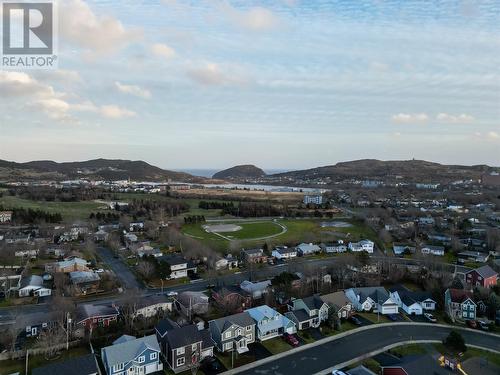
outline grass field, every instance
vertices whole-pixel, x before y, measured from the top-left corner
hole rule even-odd
[[[280,219],[275,222],[271,221],[258,222],[245,224],[244,221],[235,220],[230,222],[243,227],[241,231],[236,232],[220,233],[229,238],[240,241],[242,245],[246,247],[255,246],[261,246],[266,242],[273,246],[284,244],[293,245],[303,242],[327,242],[342,238],[355,241],[366,238],[375,240],[377,236],[372,230],[362,223],[350,220],[341,220],[347,221],[353,225],[347,228],[322,228],[320,224],[326,220],[306,219]],[[230,242],[213,233],[208,233],[202,228],[202,224],[191,224],[182,226],[182,231],[186,234],[205,243],[215,249],[226,251]],[[264,240],[251,240],[276,234],[279,234],[274,237]],[[282,224],[288,230],[280,235],[281,229],[276,223]]]
[[[63,217],[64,220],[76,220],[87,219],[91,212],[96,212],[104,205],[101,203],[97,203],[92,201],[74,202],[55,202],[35,201],[23,199],[13,196],[4,196],[0,198],[0,205],[7,209],[17,208],[34,209],[38,209],[52,213],[60,213]]]

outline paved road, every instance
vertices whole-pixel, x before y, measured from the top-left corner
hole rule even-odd
[[[448,328],[428,325],[417,325],[395,324],[391,326],[379,327],[351,334],[340,339],[297,352],[291,354],[245,371],[233,372],[244,375],[270,375],[297,374],[306,375],[319,373],[336,365],[348,361],[357,357],[395,343],[408,340],[441,340],[447,336],[452,329]],[[460,331],[467,344],[480,346],[500,351],[500,337],[482,334],[481,332]]]
[[[98,254],[101,258],[103,262],[109,266],[121,281],[123,286],[127,289],[139,289],[143,287],[137,280],[134,274],[126,264],[119,258],[115,258],[113,252],[108,248],[102,247],[98,247]]]

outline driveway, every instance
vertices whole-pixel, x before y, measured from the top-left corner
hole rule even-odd
[[[103,262],[108,265],[120,280],[122,284],[125,289],[141,289],[143,288],[142,284],[138,282],[134,274],[127,265],[123,262],[121,258],[116,258],[112,251],[108,248],[102,247],[98,247],[98,254]]]
[[[441,341],[455,328],[439,326],[410,324],[402,324],[380,326],[356,332],[335,340],[301,350],[297,348],[288,354],[263,364],[256,364],[253,368],[232,372],[247,375],[255,375],[264,374],[268,375],[289,374],[297,374],[306,375],[320,373],[325,373],[332,367],[366,354],[383,348],[389,345],[409,340],[424,340]],[[500,351],[500,340],[499,336],[481,334],[480,332],[460,330],[467,344],[476,345]]]

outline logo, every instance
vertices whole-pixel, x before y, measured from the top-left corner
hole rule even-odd
[[[9,69],[51,69],[56,68],[57,59],[56,50],[56,29],[55,4],[51,2],[11,2],[10,1],[2,3],[2,29],[3,33],[2,44],[2,67]]]

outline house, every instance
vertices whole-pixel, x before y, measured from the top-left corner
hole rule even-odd
[[[295,323],[285,316],[266,305],[262,305],[246,310],[246,311],[255,322],[256,328],[256,338],[263,342],[274,337],[283,335],[285,333],[292,334],[297,331]]]
[[[374,242],[365,239],[358,242],[350,242],[348,246],[349,251],[358,252],[364,251],[368,253],[373,253],[374,249]]]
[[[0,223],[8,223],[12,221],[13,211],[0,211]]]
[[[214,263],[215,270],[219,270],[228,269],[228,260],[225,258],[218,258]]]
[[[476,316],[477,306],[473,299],[472,293],[468,291],[460,289],[447,289],[445,292],[445,310],[451,319],[466,320],[475,320]]]
[[[179,311],[190,320],[194,314],[201,315],[207,313],[209,308],[209,297],[202,292],[192,291],[185,291],[187,292],[182,292],[177,296],[175,298],[174,304],[178,311]]]
[[[481,263],[486,263],[488,260],[490,255],[491,254],[487,253],[472,251],[465,251],[457,254],[459,262],[464,263],[468,261],[472,262]]]
[[[196,265],[195,265],[190,261],[187,260],[183,257],[179,255],[175,254],[168,255],[164,255],[157,258],[159,262],[165,262],[169,264],[171,272],[170,279],[177,279],[187,277],[190,272],[196,273],[197,271]]]
[[[423,245],[421,249],[421,253],[426,255],[443,256],[444,256],[445,252],[445,248],[443,246]]]
[[[94,354],[88,354],[83,356],[75,357],[59,362],[53,363],[40,367],[34,368],[31,372],[32,375],[65,375],[69,374],[76,375],[99,375],[100,373],[95,356]]]
[[[466,274],[466,283],[472,286],[480,286],[484,288],[490,288],[493,286],[497,285],[498,273],[492,269],[489,265],[486,265],[470,271]]]
[[[47,272],[68,273],[78,271],[90,271],[88,266],[89,262],[83,259],[76,257],[68,258],[63,261],[45,265],[45,269]]]
[[[129,225],[129,232],[141,231],[144,230],[145,225],[144,222],[131,222]]]
[[[105,327],[109,326],[112,322],[117,321],[119,313],[117,308],[113,306],[105,305],[81,304],[77,307],[76,315],[75,324],[79,327],[89,330],[95,329],[97,326]]]
[[[422,227],[427,226],[433,226],[435,223],[435,219],[432,217],[420,217],[418,220],[418,225]]]
[[[303,199],[303,202],[305,205],[310,204],[320,205],[323,203],[323,199],[322,195],[305,195]]]
[[[436,308],[436,302],[431,297],[431,293],[427,292],[415,291],[411,291],[405,287],[401,285],[397,285],[389,289],[391,297],[406,314],[411,315],[422,315],[426,311],[434,311]]]
[[[327,303],[322,300],[317,294],[303,299],[292,299],[288,307],[289,311],[284,315],[294,322],[298,330],[301,330],[313,327],[314,328],[318,328],[320,324],[328,319],[328,312],[329,308]]]
[[[100,278],[99,274],[93,271],[74,271],[69,273],[69,277],[71,282],[81,294],[86,294],[89,292],[96,291],[99,286]]]
[[[137,374],[145,375],[157,372],[163,370],[163,365],[160,359],[161,351],[155,334],[140,338],[135,338],[131,336],[125,337],[112,345],[101,349],[101,357],[105,370],[108,375]]]
[[[135,312],[133,314],[135,318],[149,318],[158,316],[160,314],[173,311],[174,302],[173,299],[164,295],[154,295],[152,296],[144,297],[140,298],[135,302],[134,307]]]
[[[155,329],[158,341],[160,342],[162,353],[167,363],[174,373],[183,372],[190,369],[193,365],[196,366],[205,358],[213,356],[213,352],[214,344],[211,338],[208,330],[199,331],[196,325],[179,326],[177,323],[167,320],[167,323],[161,322]]]
[[[130,246],[130,244],[134,243],[138,241],[138,236],[132,233],[127,233],[124,235],[124,239],[126,243]]]
[[[251,295],[253,299],[258,299],[262,298],[265,293],[267,293],[267,289],[271,286],[271,281],[269,280],[258,282],[253,283],[253,282],[246,280],[245,280],[240,284],[240,288],[244,291]]]
[[[251,307],[252,303],[252,295],[243,290],[237,286],[223,286],[212,289],[212,298],[218,306],[227,311],[241,312]]]
[[[352,304],[343,291],[336,292],[321,296],[321,299],[330,306],[332,306],[337,312],[339,319],[345,319],[349,318],[353,315],[354,308]]]
[[[323,251],[327,253],[339,253],[346,252],[348,247],[344,244],[342,240],[337,241],[339,242],[329,243],[322,243],[320,246],[322,250]]]
[[[346,296],[357,311],[372,311],[379,312],[382,314],[398,314],[398,304],[393,299],[385,288],[381,287],[364,287],[362,288],[352,288],[345,291]]]
[[[18,250],[14,252],[15,257],[28,258],[35,258],[37,257],[39,253],[39,249],[25,249],[23,250]]]
[[[408,245],[402,244],[393,244],[393,251],[396,256],[402,256],[406,254],[410,254],[414,253],[416,249],[415,246]]]
[[[240,313],[209,321],[209,328],[212,339],[220,352],[224,352],[236,350],[240,354],[248,351],[248,344],[255,342],[255,322],[247,312]]]
[[[20,287],[18,291],[20,297],[24,297],[33,296],[40,297],[51,296],[52,290],[44,286],[44,282],[42,277],[37,275],[30,275],[32,276],[22,277],[21,280]]]
[[[259,249],[258,248],[254,249],[245,249],[241,250],[241,256],[242,260],[246,263],[263,263],[267,262],[267,257],[264,253],[263,249]]]
[[[296,247],[297,254],[301,256],[310,255],[317,253],[321,251],[321,249],[319,246],[312,243],[302,243],[297,246]]]
[[[109,237],[109,233],[103,230],[99,230],[94,233],[94,240],[97,242],[102,242],[107,241],[107,240]]]
[[[285,246],[279,246],[281,247],[276,247],[272,252],[272,256],[279,260],[290,259],[297,257],[297,250],[294,248],[289,248]]]

